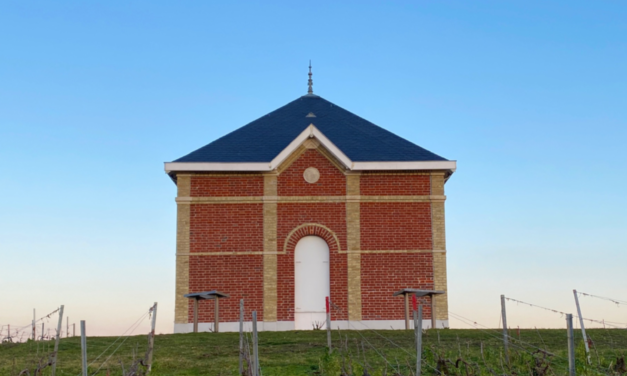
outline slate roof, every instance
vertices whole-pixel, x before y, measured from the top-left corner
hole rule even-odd
[[[351,160],[357,162],[438,161],[446,161],[446,159],[408,141],[320,97],[316,95],[305,95],[266,115],[176,160],[175,162],[270,162],[312,123]],[[316,117],[306,117],[312,112]]]

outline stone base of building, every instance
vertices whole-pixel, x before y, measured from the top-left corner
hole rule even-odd
[[[405,330],[405,320],[375,320],[345,321],[333,321],[331,325],[332,329],[351,330]],[[279,321],[277,322],[258,322],[257,327],[259,331],[291,331],[295,330],[294,321]],[[221,322],[219,325],[219,332],[239,332],[239,322]],[[174,326],[174,333],[188,333],[193,332],[193,323],[184,324],[176,323]],[[198,328],[199,332],[214,332],[214,323],[199,323]],[[448,320],[437,320],[436,324],[436,328],[449,328],[449,324]],[[422,322],[423,329],[431,329],[431,320],[428,319]],[[246,321],[244,324],[244,331],[252,331],[252,322]],[[413,320],[410,320],[410,328],[413,329]]]

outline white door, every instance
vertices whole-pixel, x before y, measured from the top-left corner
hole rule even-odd
[[[330,295],[330,278],[329,255],[329,248],[327,244],[323,239],[316,236],[307,236],[300,239],[296,246],[294,259],[295,263],[295,312],[294,317],[296,330],[311,330],[316,323],[324,324],[326,320],[326,307],[325,298]]]

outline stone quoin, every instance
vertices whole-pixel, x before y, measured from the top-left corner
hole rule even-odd
[[[193,328],[193,303],[185,294],[216,290],[230,296],[219,300],[220,331],[237,331],[239,327],[239,301],[244,298],[247,326],[253,311],[257,311],[260,330],[312,329],[316,323],[324,321],[325,295],[330,296],[332,326],[347,329],[405,329],[404,300],[393,293],[406,288],[445,291],[435,297],[435,312],[431,312],[430,296],[418,298],[423,305],[423,327],[429,328],[434,314],[437,327],[448,327],[447,279],[444,202],[444,185],[456,168],[456,164],[389,132],[314,94],[310,83],[310,93],[173,162],[165,163],[165,170],[177,186],[177,212],[175,332],[191,332]],[[199,301],[199,331],[211,330],[214,320],[214,301]]]

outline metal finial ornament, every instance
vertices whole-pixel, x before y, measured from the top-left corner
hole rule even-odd
[[[313,86],[311,66],[311,61],[310,59],[309,66],[309,70],[308,77],[309,75],[308,86],[308,94],[313,94]]]

